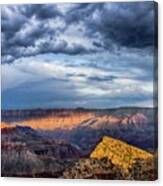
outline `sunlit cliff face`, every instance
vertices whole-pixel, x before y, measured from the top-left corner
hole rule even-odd
[[[64,130],[70,130],[74,128],[80,126],[78,125],[87,126],[93,128],[100,128],[102,124],[111,125],[116,125],[120,124],[124,125],[133,124],[133,125],[137,124],[139,125],[148,123],[148,120],[146,116],[140,113],[137,113],[129,116],[120,116],[106,115],[98,116],[94,113],[88,112],[90,113],[72,113],[64,116],[62,115],[48,116],[36,118],[28,119],[23,121],[13,122],[12,125],[13,127],[17,125],[26,126],[28,126],[34,129],[49,130],[61,129]],[[11,127],[12,126],[4,122],[1,123],[1,128]]]
[[[8,124],[5,122],[1,122],[1,129],[7,128],[11,128],[15,126],[13,124],[12,126]]]
[[[21,122],[21,126],[29,126],[35,129],[49,130],[58,129],[63,129],[68,130],[72,129],[82,122],[91,118],[95,116],[94,115],[93,113],[87,113],[81,114],[83,113],[76,113],[78,114],[63,116],[50,116],[42,118],[28,120]]]

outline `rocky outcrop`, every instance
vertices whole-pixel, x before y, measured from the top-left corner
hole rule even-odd
[[[152,180],[152,181],[157,179],[157,162],[156,164],[157,157],[143,150],[130,145],[122,141],[106,136],[104,136],[102,140],[96,147],[90,155],[90,158],[79,159],[73,166],[69,167],[64,170],[62,178],[71,179],[95,179],[118,180],[144,180],[142,181],[148,180]]]
[[[107,158],[114,164],[123,168],[126,169],[130,168],[137,158],[138,159],[148,159],[153,158],[153,155],[145,151],[130,145],[126,143],[119,140],[108,137],[105,136],[100,143],[99,143],[89,157],[98,159]]]
[[[80,159],[80,160],[76,162],[74,166],[67,168],[63,173],[63,174],[62,178],[69,179],[102,179],[111,180],[124,179],[121,172],[119,168],[112,164],[110,160],[106,159],[99,160],[97,159]]]

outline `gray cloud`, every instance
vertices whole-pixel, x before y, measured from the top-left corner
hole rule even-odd
[[[30,16],[30,17],[34,15],[39,19],[42,20],[52,18],[54,18],[58,16],[62,16],[62,14],[57,8],[55,4],[39,4],[35,5],[31,5],[25,6],[27,7],[23,10],[25,11],[22,11],[25,16]]]
[[[70,8],[65,15],[56,4],[32,5],[8,5],[2,7],[2,31],[3,35],[2,44],[2,56],[13,56],[13,59],[23,56],[30,56],[45,53],[62,53],[74,55],[79,54],[99,52],[107,50],[114,52],[119,50],[123,47],[132,48],[148,48],[153,47],[154,35],[154,24],[150,24],[154,21],[154,2],[135,2],[131,3],[96,3],[88,4],[90,3],[78,4],[69,4]],[[76,43],[77,41],[73,39],[73,45],[71,35],[78,35],[83,34],[78,38],[82,37],[90,43],[90,48],[87,48],[85,43]],[[74,27],[79,26],[81,24],[80,28],[71,33],[65,34],[73,26]],[[4,57],[1,63],[12,62],[11,60],[5,60],[9,57]],[[54,26],[59,22],[63,22],[64,26]],[[42,43],[38,45],[38,41],[42,39]],[[66,41],[63,36],[68,36]],[[48,45],[50,39],[52,42]]]
[[[154,60],[154,44],[155,28],[154,30],[155,8],[155,2],[138,2],[124,3],[105,3],[59,4],[25,5],[3,5],[1,17],[2,35],[1,33],[2,43],[2,105],[4,108],[31,107],[108,107],[132,105],[141,106],[151,106],[153,102]]]
[[[92,76],[93,77],[88,77],[88,80],[92,81],[103,82],[101,81],[108,82],[110,81],[111,82],[118,77],[114,76],[103,76],[105,77]]]
[[[102,35],[104,39],[104,44],[107,48],[108,44],[109,46],[110,40],[114,42],[118,45],[129,47],[143,48],[149,46],[153,45],[154,29],[154,25],[151,25],[151,22],[153,22],[154,16],[154,5],[151,1],[151,3],[141,2],[137,2],[135,3],[128,3],[122,4],[124,3],[115,4],[112,9],[106,7],[101,11],[100,11],[98,16],[100,16],[101,20],[97,21],[95,21],[95,24],[92,24],[93,29],[92,30],[96,29],[99,30]]]

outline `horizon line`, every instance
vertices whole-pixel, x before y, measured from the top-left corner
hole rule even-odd
[[[112,107],[106,108],[108,107],[102,108],[96,108],[98,107],[92,108],[81,107],[71,108],[63,108],[65,107],[59,108],[42,108],[44,107],[40,108],[42,107],[32,108],[12,108],[2,109],[1,107],[1,111],[10,111],[14,110],[12,111],[16,110],[14,111],[19,110],[107,110],[116,109],[120,109],[129,108],[127,109],[132,108],[137,108],[144,109],[142,108],[149,109],[155,109],[159,107],[157,106],[152,106],[154,107],[150,106],[149,107],[147,106],[121,106],[117,107]]]

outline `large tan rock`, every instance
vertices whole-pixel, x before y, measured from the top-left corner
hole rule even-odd
[[[129,145],[126,143],[116,139],[114,139],[110,137],[103,137],[102,141],[96,146],[95,150],[91,153],[90,157],[93,158],[101,159],[104,158],[108,158],[112,163],[121,167],[125,169],[127,169],[132,166],[136,159],[145,159],[152,158],[153,156],[152,154],[140,149],[133,146]]]

